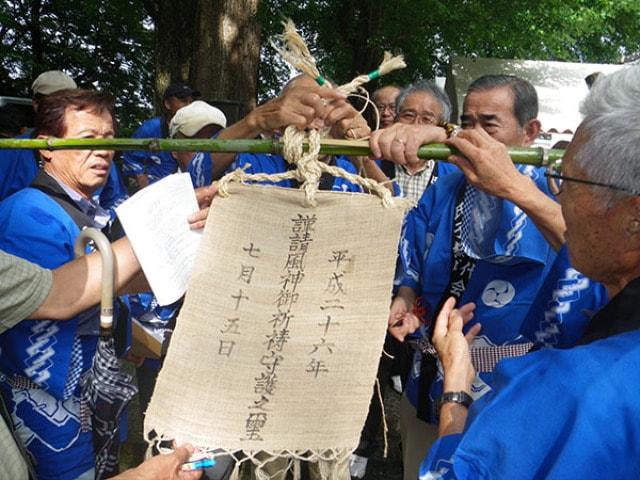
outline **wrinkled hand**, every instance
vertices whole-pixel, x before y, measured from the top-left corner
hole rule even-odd
[[[171,454],[163,454],[150,458],[134,469],[124,472],[111,480],[192,480],[199,479],[202,475],[202,470],[186,472],[181,470],[182,465],[187,462],[195,450],[192,445],[186,444],[174,450]]]
[[[326,119],[332,111],[348,105],[345,94],[333,89],[316,85],[309,85],[305,82],[299,86],[293,85],[289,87],[279,96],[254,109],[249,115],[250,122],[261,132],[268,133],[281,129],[289,125],[293,125],[300,129],[306,128],[316,119]]]
[[[449,161],[459,167],[463,172],[469,183],[490,194],[511,200],[523,188],[523,182],[530,183],[530,179],[519,172],[507,152],[507,147],[493,138],[482,129],[467,129],[459,132],[457,136],[447,140],[446,144],[460,151],[462,155],[449,155]]]
[[[196,196],[200,210],[189,216],[188,221],[191,229],[201,229],[205,226],[209,211],[210,206],[213,199],[218,194],[218,188],[217,184],[213,184],[207,187],[202,187],[195,189]]]
[[[372,133],[369,141],[373,159],[386,159],[402,165],[406,165],[410,166],[417,165],[423,161],[418,158],[417,153],[421,145],[435,143],[443,143],[446,139],[446,133],[443,128],[432,125],[408,125],[400,123],[396,123],[388,128],[377,130]]]
[[[477,323],[470,328],[467,334],[463,334],[463,327],[473,318],[474,304],[469,303],[455,310],[455,298],[450,297],[444,304],[436,320],[433,333],[432,341],[438,353],[444,372],[445,391],[470,391],[470,386],[475,376],[475,371],[471,362],[470,351],[470,344],[481,329],[481,325]]]
[[[412,311],[412,306],[408,305],[406,300],[400,296],[396,296],[393,301],[390,308],[388,320],[388,332],[399,341],[404,342],[406,336],[416,331],[420,325],[420,320]]]

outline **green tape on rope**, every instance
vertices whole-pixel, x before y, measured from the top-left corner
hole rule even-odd
[[[367,75],[370,80],[373,80],[380,77],[380,70],[378,69],[372,72]]]
[[[325,78],[321,75],[320,75],[314,79],[320,86],[323,86],[326,82]]]

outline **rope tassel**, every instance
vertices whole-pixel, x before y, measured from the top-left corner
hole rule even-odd
[[[305,41],[296,29],[294,22],[290,19],[283,22],[283,33],[274,37],[270,42],[272,46],[280,55],[283,59],[293,67],[305,74],[312,77],[320,86],[328,83],[318,69],[315,59],[309,50]],[[402,55],[393,56],[390,52],[384,52],[383,60],[377,69],[365,75],[360,75],[349,82],[336,88],[346,94],[354,92],[360,87],[366,83],[396,70],[405,68],[406,64]]]
[[[285,61],[298,70],[314,78],[318,84],[323,85],[327,82],[317,68],[315,59],[309,50],[302,36],[297,32],[295,24],[291,19],[282,22],[284,29],[282,34],[276,36],[270,40],[270,44],[280,55]]]
[[[381,63],[377,69],[365,75],[359,75],[349,82],[336,88],[346,94],[352,93],[362,86],[370,81],[385,75],[393,71],[407,67],[406,66],[403,55],[392,56],[390,52],[385,51],[382,63]]]

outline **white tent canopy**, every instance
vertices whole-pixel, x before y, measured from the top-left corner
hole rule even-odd
[[[584,78],[595,72],[609,74],[625,65],[615,65],[523,60],[508,60],[481,58],[472,59],[461,57],[454,57],[446,82],[446,90],[452,100],[453,106],[453,119],[457,121],[462,109],[465,93],[469,85],[474,79],[487,74],[513,74],[530,81],[535,87],[539,97],[539,116],[544,132],[554,128],[558,131],[575,130],[581,120],[579,109],[580,103],[589,92]]]

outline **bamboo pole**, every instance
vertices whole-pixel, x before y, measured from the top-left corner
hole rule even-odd
[[[232,140],[204,139],[171,139],[157,138],[141,139],[125,138],[103,139],[60,139],[56,138],[38,139],[0,139],[0,149],[34,149],[38,150],[95,149],[122,151],[133,151],[138,150],[155,152],[160,151],[189,151],[227,153],[241,152],[254,153],[282,153],[282,142],[275,140],[238,139]],[[515,163],[543,166],[563,157],[564,150],[548,150],[546,154],[542,147],[523,148],[519,147],[508,147],[508,153]],[[368,156],[371,152],[367,141],[355,140],[322,139],[320,153],[331,155]],[[420,158],[440,160],[446,160],[454,151],[444,144],[423,145],[417,153]]]

